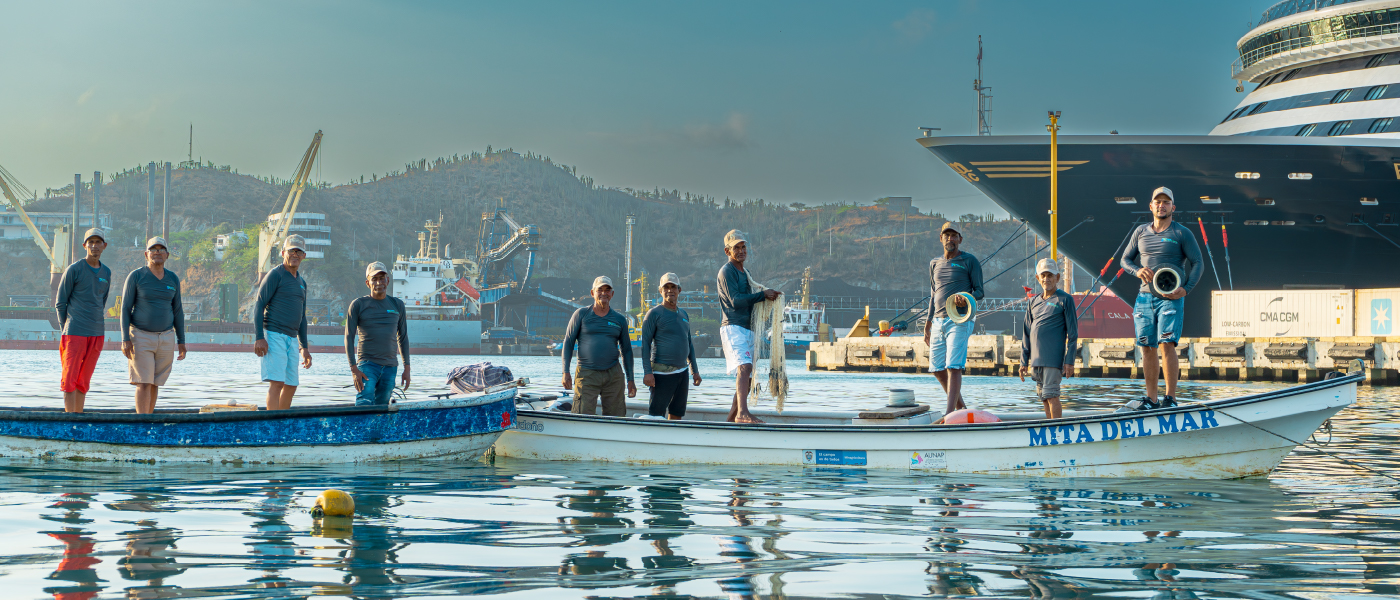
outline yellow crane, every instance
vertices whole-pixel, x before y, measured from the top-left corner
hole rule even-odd
[[[71,247],[72,224],[55,229],[55,243],[51,246],[28,215],[16,192],[27,197],[33,194],[2,166],[0,166],[0,194],[15,211],[29,230],[34,240],[49,261],[51,278],[49,287],[56,289],[57,282],[67,265],[66,262],[69,257],[57,254],[60,250]]]
[[[279,255],[281,245],[286,236],[308,181],[320,147],[323,133],[318,129],[298,166],[282,209],[275,222],[270,219],[259,235],[259,255],[258,270],[259,278],[276,264],[275,258]]]

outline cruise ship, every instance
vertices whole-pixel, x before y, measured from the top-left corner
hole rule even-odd
[[[1135,224],[1149,221],[1150,190],[1165,185],[1176,193],[1176,220],[1189,227],[1210,251],[1202,281],[1187,298],[1185,336],[1209,336],[1211,290],[1334,289],[1400,287],[1400,132],[1400,0],[1286,0],[1270,7],[1236,45],[1239,55],[1230,68],[1241,89],[1253,87],[1236,107],[1222,107],[1222,120],[1205,136],[1088,135],[1058,137],[1058,223],[1060,251],[1095,274],[1112,259],[1105,281],[1115,275],[1125,237]],[[917,141],[1009,213],[1028,222],[1043,239],[1049,231],[1049,135],[1027,136],[923,137]],[[1131,303],[1140,282],[1125,272],[1111,288]]]

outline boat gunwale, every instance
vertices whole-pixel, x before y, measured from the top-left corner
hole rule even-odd
[[[1181,403],[1173,407],[1123,413],[1111,412],[1055,419],[979,423],[900,425],[838,425],[770,423],[756,424],[705,421],[661,420],[579,414],[518,408],[518,418],[541,416],[560,420],[660,427],[709,428],[727,428],[739,431],[832,432],[911,432],[915,431],[938,432],[1009,430],[1055,425],[1083,424],[1151,416],[1160,416],[1249,405],[1284,397],[1299,395],[1363,381],[1365,375],[1358,373],[1291,387],[1216,401],[1195,403]],[[1238,422],[1250,423],[1226,412],[1226,416]],[[508,431],[534,432],[514,428]]]
[[[56,407],[0,407],[0,421],[64,421],[78,423],[206,423],[339,417],[412,411],[453,410],[478,407],[512,399],[508,394],[500,398],[468,404],[416,407],[409,403],[382,405],[357,405],[339,406],[319,405],[272,411],[259,407],[255,410],[218,411],[202,413],[196,408],[184,408],[158,409],[152,414],[137,414],[131,409],[95,409],[77,413],[70,413]]]

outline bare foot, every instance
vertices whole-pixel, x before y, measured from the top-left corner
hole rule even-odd
[[[734,422],[738,423],[753,424],[762,424],[765,422],[748,413],[745,413],[738,416]]]

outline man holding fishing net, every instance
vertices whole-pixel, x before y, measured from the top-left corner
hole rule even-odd
[[[741,423],[762,423],[749,411],[748,400],[753,382],[753,367],[759,335],[755,335],[756,320],[761,322],[775,310],[781,319],[781,308],[775,303],[781,292],[766,288],[754,281],[744,267],[747,256],[747,235],[736,229],[728,232],[724,237],[725,251],[728,261],[718,271],[717,284],[723,316],[720,331],[728,374],[736,376],[736,390],[727,421]],[[770,393],[779,399],[786,394],[786,377],[782,374],[780,362],[775,361],[777,369],[770,369]],[[777,344],[770,353],[780,358],[784,352],[779,332]],[[760,305],[763,310],[755,311],[756,305]]]

